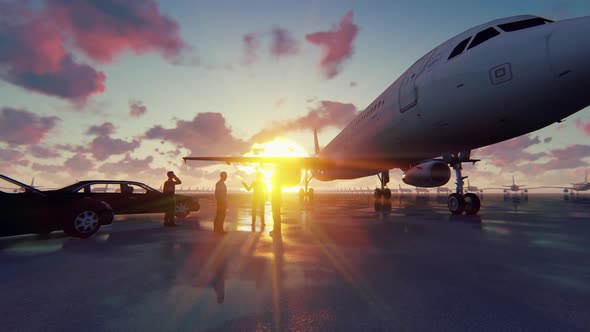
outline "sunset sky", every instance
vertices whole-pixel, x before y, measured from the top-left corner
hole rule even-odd
[[[0,173],[29,183],[34,176],[36,184],[48,187],[62,187],[77,180],[97,178],[138,180],[159,188],[167,170],[174,170],[187,187],[213,187],[219,170],[229,171],[228,188],[240,188],[240,181],[254,179],[242,169],[221,164],[183,164],[183,155],[244,155],[256,144],[281,136],[297,142],[308,154],[313,152],[313,127],[319,128],[320,145],[326,145],[353,117],[405,71],[413,62],[444,41],[473,26],[502,17],[523,14],[541,15],[555,20],[590,14],[590,1],[545,0],[451,1],[259,1],[49,0],[13,1],[0,0]],[[509,141],[476,150],[472,155],[483,160],[474,167],[465,167],[473,186],[492,187],[510,183],[513,174],[520,185],[558,185],[582,181],[590,160],[590,109],[585,109],[569,117],[566,121]],[[316,188],[373,187],[379,183],[375,176],[362,179],[313,184]],[[401,170],[392,172],[392,188],[401,182]]]

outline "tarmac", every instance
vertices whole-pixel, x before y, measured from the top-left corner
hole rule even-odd
[[[376,211],[371,194],[317,194],[314,203],[301,206],[296,195],[286,195],[283,210],[283,235],[271,237],[272,221],[270,203],[266,209],[266,227],[251,226],[249,195],[231,195],[225,226],[228,235],[216,235],[211,231],[215,207],[210,195],[199,196],[203,210],[179,221],[180,227],[162,228],[163,214],[117,216],[113,225],[104,227],[92,238],[85,240],[70,238],[58,231],[47,236],[31,235],[0,239],[0,331],[54,330],[59,331],[443,331],[588,331],[590,321],[590,195],[565,200],[559,195],[529,195],[528,200],[484,193],[480,216],[450,216],[445,197],[432,193],[427,197],[393,197],[390,207]]]

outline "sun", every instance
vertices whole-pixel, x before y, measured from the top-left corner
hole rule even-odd
[[[296,157],[309,156],[300,145],[293,141],[282,137],[277,137],[274,140],[262,143],[257,143],[253,144],[249,152],[245,153],[244,156],[257,156]],[[263,177],[269,191],[272,191],[272,177],[277,169],[275,165],[243,164],[238,166],[239,169],[248,174],[254,175],[259,172],[263,174]],[[292,187],[283,187],[284,191],[297,191],[298,186]],[[254,176],[252,179],[245,179],[247,183],[253,180]]]

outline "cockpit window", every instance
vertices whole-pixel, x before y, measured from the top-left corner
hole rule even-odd
[[[471,38],[472,37],[469,37],[458,44],[453,50],[449,56],[448,59],[450,59],[462,53],[466,47],[469,42]]]
[[[553,22],[553,21],[543,18],[537,17],[539,18],[534,18],[503,24],[498,25],[502,30],[506,32],[510,32],[530,28],[536,26],[542,25]]]
[[[473,40],[469,46],[468,49],[470,49],[500,34],[495,28],[491,27],[490,27],[478,33],[473,39]]]

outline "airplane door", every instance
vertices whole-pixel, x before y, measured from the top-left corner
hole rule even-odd
[[[400,105],[400,112],[402,113],[407,111],[414,107],[417,103],[417,93],[415,85],[415,81],[416,73],[411,70],[408,70],[401,83],[399,99]]]
[[[418,99],[418,93],[416,85],[416,80],[421,73],[428,59],[434,54],[436,50],[434,50],[423,57],[416,62],[406,73],[401,83],[399,94],[400,112],[402,113],[407,111],[411,109],[417,105]]]

